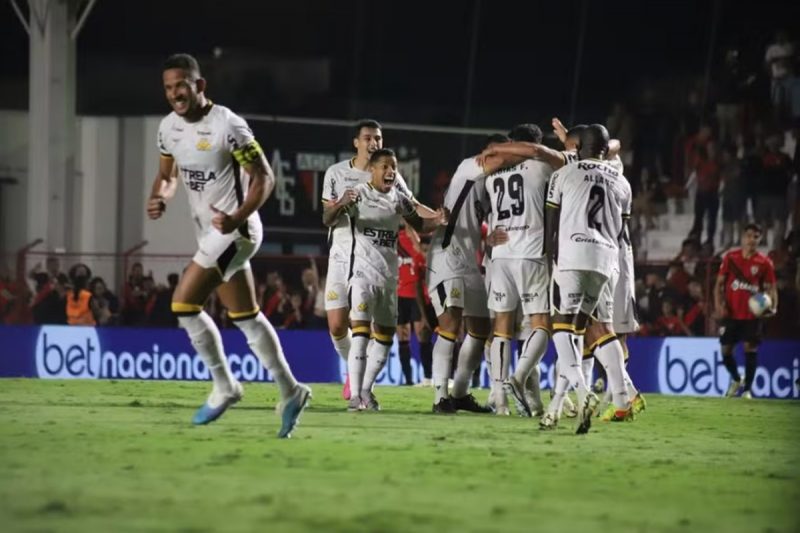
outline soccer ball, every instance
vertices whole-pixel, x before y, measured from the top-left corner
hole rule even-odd
[[[757,317],[759,317],[772,308],[772,303],[770,297],[765,293],[755,293],[749,298],[748,305],[751,312]]]

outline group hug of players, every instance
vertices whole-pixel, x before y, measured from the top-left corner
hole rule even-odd
[[[626,373],[624,335],[638,329],[633,304],[633,258],[627,226],[632,201],[630,186],[623,175],[618,143],[610,140],[603,125],[576,126],[568,130],[555,118],[553,127],[566,147],[560,152],[541,145],[542,133],[537,125],[521,124],[505,135],[490,136],[482,153],[462,161],[453,175],[440,209],[434,211],[417,202],[398,172],[395,154],[384,147],[380,124],[367,120],[357,124],[354,133],[355,158],[331,166],[325,174],[323,223],[332,228],[325,297],[333,345],[348,366],[347,407],[352,411],[381,409],[372,388],[385,364],[398,322],[398,235],[403,224],[422,234],[432,233],[424,261],[415,245],[414,232],[401,253],[403,261],[425,275],[426,295],[420,288],[405,296],[399,308],[404,324],[414,321],[437,328],[432,351],[426,335],[421,335],[423,366],[431,350],[435,413],[454,413],[460,410],[509,414],[509,396],[521,416],[541,416],[541,429],[555,428],[563,411],[578,418],[578,433],[588,432],[593,417],[600,414],[600,400],[590,389],[593,361],[597,359],[607,374],[607,407],[601,419],[613,421],[631,420],[646,404]],[[552,400],[545,410],[539,387],[539,364],[552,337],[558,356]],[[492,385],[488,406],[480,405],[469,392],[472,375],[482,360],[487,345]],[[515,372],[510,374],[511,340],[516,337],[522,341]],[[484,266],[478,263],[484,221],[489,225]],[[452,368],[454,347],[462,332],[464,337],[454,373]],[[401,328],[401,351],[407,350],[408,331]],[[577,408],[573,407],[566,392],[576,390]]]

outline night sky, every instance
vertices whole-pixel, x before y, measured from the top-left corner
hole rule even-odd
[[[215,46],[223,50],[220,62],[244,56],[277,59],[330,59],[330,85],[325,94],[299,100],[282,93],[265,91],[256,81],[248,98],[232,92],[226,104],[242,111],[347,118],[363,110],[378,111],[382,120],[425,120],[436,123],[460,125],[463,119],[475,1],[263,1],[123,2],[99,0],[80,37],[78,48],[78,112],[106,114],[161,113],[167,110],[160,88],[160,62],[170,53],[183,50],[209,59]],[[490,126],[522,114],[534,122],[569,112],[584,1],[490,1],[480,1],[471,126]],[[713,0],[663,2],[644,1],[586,2],[586,28],[576,112],[588,120],[602,119],[613,101],[634,101],[645,85],[664,89],[703,76],[711,37]],[[713,59],[718,64],[727,46],[736,46],[761,74],[764,48],[782,22],[800,20],[800,2],[760,2],[745,9],[723,1],[719,3],[719,23]],[[27,37],[7,2],[0,2],[1,42],[4,58],[0,84],[7,107],[26,107]],[[353,95],[361,104],[349,108]]]

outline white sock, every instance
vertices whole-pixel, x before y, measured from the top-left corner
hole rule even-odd
[[[569,390],[569,380],[564,376],[560,374],[556,374],[554,378],[555,380],[555,384],[553,388],[554,394],[548,407],[547,411],[555,416],[560,417],[563,407],[564,401]]]
[[[510,339],[497,335],[495,335],[492,342],[491,349],[491,377],[494,391],[502,391],[502,383],[508,376],[511,354],[511,344]]]
[[[538,404],[542,403],[541,397],[540,380],[540,369],[538,364],[533,367],[524,384],[524,388],[529,391]]]
[[[474,371],[480,364],[485,339],[478,338],[468,334],[461,347],[459,354],[459,358],[453,381],[452,396],[460,399],[469,393],[469,388]]]
[[[621,344],[615,339],[604,344],[595,349],[595,356],[605,368],[608,378],[608,389],[612,394],[612,399],[616,408],[620,409],[624,409],[628,407],[629,399],[624,377],[624,356]]]
[[[348,370],[350,382],[350,389],[353,396],[359,395],[362,388],[362,383],[365,372],[367,360],[367,348],[370,338],[366,335],[353,335],[348,358]]]
[[[278,337],[276,332],[263,313],[259,312],[255,317],[243,320],[234,321],[235,325],[245,334],[249,346],[260,360],[263,366],[268,370],[279,389],[282,398],[287,398],[293,393],[297,383],[286,360]]]
[[[352,334],[351,330],[348,328],[345,336],[337,340],[332,334],[331,336],[331,340],[335,350],[342,360],[346,362],[348,360],[348,356],[351,344]]]
[[[547,331],[540,328],[535,328],[527,338],[523,346],[520,359],[519,360],[514,375],[515,379],[520,383],[525,383],[528,377],[533,370],[537,368],[547,348],[547,344],[549,339],[549,335]]]
[[[378,375],[384,368],[388,359],[388,356],[391,345],[373,339],[373,342],[369,343],[367,350],[367,356],[366,369],[361,387],[361,393],[371,392]]]
[[[453,341],[439,334],[433,348],[432,359],[432,377],[435,394],[435,403],[437,403],[443,398],[448,398],[448,383],[452,368],[453,349],[455,345]]]
[[[218,407],[233,389],[235,380],[231,373],[224,351],[220,331],[212,319],[204,310],[196,315],[178,316],[179,325],[186,330],[192,344],[208,368],[213,381],[213,391],[208,401],[211,407]]]
[[[626,386],[629,398],[632,399],[639,393],[638,389],[634,385],[625,365],[623,365],[623,376]]]
[[[553,341],[556,348],[559,361],[559,368],[560,374],[569,382],[569,386],[574,387],[578,395],[579,405],[583,405],[583,402],[588,394],[589,390],[585,382],[581,367],[583,336],[564,331],[556,331],[553,336]]]
[[[581,363],[584,379],[587,386],[591,387],[593,383],[593,373],[595,357],[588,357],[582,359]]]

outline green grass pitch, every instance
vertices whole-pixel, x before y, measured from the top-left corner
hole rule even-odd
[[[383,413],[347,413],[335,385],[315,385],[313,402],[291,440],[276,440],[278,420],[272,408],[278,393],[273,385],[248,384],[244,400],[213,425],[195,428],[189,424],[192,413],[205,397],[209,383],[1,380],[0,385],[0,532],[26,531],[161,531],[178,532],[235,531],[396,532],[449,531],[676,531],[769,532],[800,531],[800,402],[648,396],[648,410],[633,423],[596,423],[588,436],[573,435],[574,421],[566,418],[555,432],[541,432],[531,419],[485,415],[432,416],[430,389],[378,387]]]

